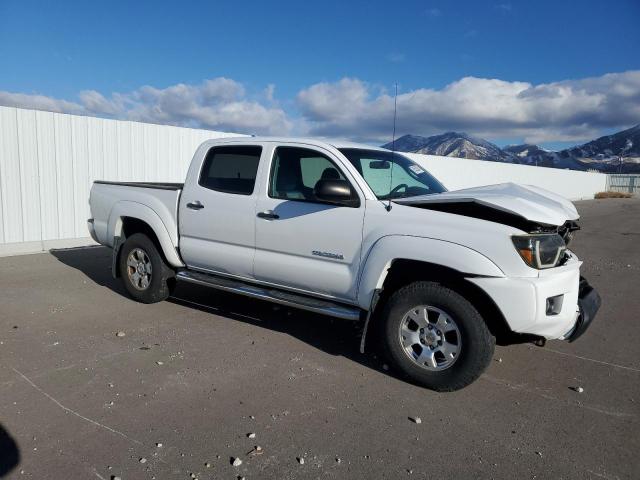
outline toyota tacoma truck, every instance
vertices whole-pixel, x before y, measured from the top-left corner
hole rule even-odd
[[[568,247],[579,217],[573,203],[541,188],[510,183],[450,191],[420,165],[400,153],[351,143],[296,139],[247,137],[206,141],[195,152],[184,184],[95,181],[91,189],[89,229],[94,240],[113,249],[112,269],[133,299],[145,303],[159,302],[169,297],[177,282],[189,282],[339,318],[362,321],[361,351],[374,331],[393,368],[412,382],[439,391],[457,390],[476,380],[490,363],[496,342],[543,341],[548,339],[575,340],[587,330],[601,303],[597,293],[580,274],[581,262]]]

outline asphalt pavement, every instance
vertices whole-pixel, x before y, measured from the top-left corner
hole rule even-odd
[[[527,344],[498,347],[490,369],[473,385],[455,393],[435,393],[404,382],[386,369],[374,352],[360,355],[358,325],[189,285],[179,286],[171,300],[147,306],[129,300],[120,282],[110,277],[110,250],[100,247],[60,250],[45,254],[0,258],[0,477],[45,479],[166,479],[441,478],[547,478],[640,479],[640,199],[578,202],[583,219],[572,248],[584,260],[583,273],[603,297],[603,306],[592,328],[575,343],[550,342],[543,348]]]

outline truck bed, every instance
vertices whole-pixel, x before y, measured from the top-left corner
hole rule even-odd
[[[177,213],[180,196],[184,183],[150,182],[120,182],[99,180],[94,182],[90,195],[90,203],[92,218],[90,229],[94,238],[98,243],[108,246],[113,246],[115,236],[120,235],[118,219],[130,216],[144,221],[153,227],[162,242],[166,240],[174,249],[178,247]]]

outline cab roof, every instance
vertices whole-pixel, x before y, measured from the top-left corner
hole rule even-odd
[[[207,141],[207,143],[246,142],[259,142],[282,143],[297,143],[321,147],[331,146],[338,149],[347,148],[354,148],[370,150],[385,151],[389,150],[380,147],[338,139],[322,139],[307,137],[279,137],[257,136],[239,136],[237,137],[229,137],[215,138]]]

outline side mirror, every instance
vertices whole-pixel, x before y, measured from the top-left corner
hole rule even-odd
[[[359,198],[357,195],[352,189],[350,185],[346,180],[336,179],[321,179],[316,184],[314,190],[314,195],[318,201],[336,205],[351,207],[360,207],[360,202]]]

